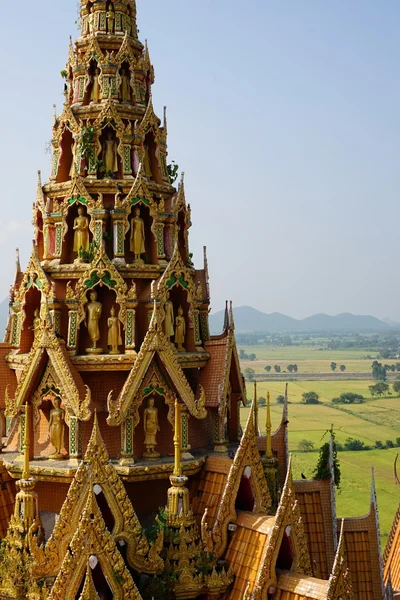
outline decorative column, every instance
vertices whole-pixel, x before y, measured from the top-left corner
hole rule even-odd
[[[86,71],[86,67],[79,66],[74,69],[74,95],[73,100],[74,104],[77,103],[82,103],[84,99],[86,88],[87,75]]]
[[[123,179],[128,180],[133,180],[132,159],[132,151],[131,140],[132,136],[129,136],[129,141],[124,140],[122,147],[123,165]]]
[[[218,409],[213,412],[214,420],[214,452],[222,453],[226,453],[227,451],[225,436],[224,429],[224,415],[221,415]]]
[[[19,305],[15,306],[12,306],[13,313],[12,316],[11,342],[12,346],[16,347],[20,346],[21,335],[22,323],[22,314],[21,309]]]
[[[122,466],[129,466],[134,464],[134,421],[133,414],[129,412],[125,420],[121,425],[121,457],[118,463]]]
[[[82,430],[81,423],[77,416],[73,414],[70,414],[69,433],[69,453],[70,461],[73,461],[77,463],[82,459]]]
[[[74,357],[77,353],[78,339],[78,309],[79,308],[75,307],[71,310],[69,310],[68,334],[67,343],[67,348],[70,354]]]
[[[60,149],[57,141],[53,143],[53,151],[52,168],[51,173],[50,180],[55,180],[57,176],[60,156]],[[54,147],[54,143],[57,145],[55,146]]]
[[[113,224],[113,250],[114,254],[113,263],[121,265],[126,265],[125,254],[125,244],[126,214],[124,210],[120,209],[114,209],[111,213]]]
[[[200,313],[198,309],[194,308],[192,311],[193,319],[194,339],[196,348],[197,347],[202,346],[201,332],[200,327],[200,322],[199,315]]]
[[[202,308],[199,315],[201,332],[201,336],[204,343],[210,339],[209,323],[208,314],[208,306],[206,309]]]
[[[87,174],[88,179],[97,179],[97,167],[96,146],[96,142],[92,143],[88,144],[85,157],[86,158]]]
[[[49,309],[49,312],[53,328],[57,335],[61,333],[61,315],[60,306],[59,302],[50,301],[48,305]]]
[[[26,433],[26,418],[25,407],[21,407],[20,418],[20,446],[19,448],[21,453],[23,453],[24,449]]]
[[[93,239],[99,247],[103,244],[103,233],[104,229],[103,224],[106,217],[106,212],[102,209],[100,210],[93,210],[91,217],[92,217],[91,221],[90,228],[93,234]]]
[[[164,243],[164,223],[158,221],[155,225],[155,229],[157,244],[157,254],[158,262],[161,266],[166,264],[166,259]]]

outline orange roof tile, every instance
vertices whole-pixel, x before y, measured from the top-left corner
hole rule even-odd
[[[210,339],[205,345],[205,350],[211,355],[206,366],[201,371],[199,383],[204,389],[206,397],[206,406],[211,407],[217,407],[219,398],[218,389],[220,385],[224,383],[226,360],[228,338],[226,335],[219,339]]]
[[[329,582],[321,579],[314,578],[288,571],[285,571],[280,573],[278,580],[278,588],[274,598],[276,600],[325,600],[328,592]]]
[[[296,497],[298,499],[304,527],[307,537],[312,569],[314,576],[328,579],[332,570],[335,556],[334,533],[333,521],[335,517],[331,500],[330,480],[304,480],[294,482]]]
[[[234,584],[229,596],[229,600],[242,600],[245,590],[250,582],[250,592],[252,592],[260,575],[266,549],[269,534],[275,522],[275,517],[262,516],[244,512],[239,514],[236,524],[236,529],[229,543],[225,557],[229,566],[235,574]]]
[[[389,571],[391,576],[392,586],[395,591],[400,591],[400,504],[399,504],[385,550],[384,555],[384,571],[385,581],[387,581],[389,577]]]
[[[213,527],[225,487],[229,472],[233,462],[230,458],[222,457],[212,457],[208,458],[202,470],[197,484],[195,489],[191,491],[196,494],[192,501],[192,510],[199,524],[206,508],[208,509],[207,523],[210,529]]]

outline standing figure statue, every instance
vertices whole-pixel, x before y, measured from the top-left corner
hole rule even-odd
[[[154,459],[159,458],[160,454],[155,451],[155,448],[157,444],[156,440],[156,436],[160,429],[158,419],[158,409],[154,405],[154,397],[150,397],[148,403],[148,407],[144,411],[144,423],[145,439],[146,453],[144,453],[144,458]]]
[[[90,354],[99,354],[103,351],[101,348],[97,348],[97,343],[100,338],[100,332],[99,323],[102,312],[102,307],[101,303],[97,299],[97,295],[96,291],[91,291],[90,296],[90,301],[87,306],[86,310],[86,314],[85,325],[87,327],[90,339],[92,343],[91,348],[87,348],[86,352]]]
[[[64,449],[64,433],[65,411],[59,407],[61,403],[59,397],[54,397],[53,404],[54,408],[50,412],[49,428],[50,442],[55,447],[55,452],[49,456],[49,459],[58,460],[65,458],[61,451]]]
[[[94,30],[94,24],[95,16],[93,8],[94,7],[90,7],[89,12],[88,21],[89,33],[92,33]]]
[[[78,209],[78,217],[75,218],[73,227],[74,233],[74,243],[73,248],[74,252],[78,253],[82,249],[88,253],[89,247],[89,219],[84,214],[84,210],[81,205]]]
[[[129,73],[128,75],[124,68],[121,74],[121,79],[120,98],[122,102],[130,102],[131,100],[131,89]]]
[[[152,173],[150,158],[149,149],[147,145],[145,143],[144,148],[144,161],[143,168],[144,166],[145,175],[147,179],[152,179],[153,176]]]
[[[100,70],[97,66],[91,78],[92,83],[92,87],[90,97],[90,101],[93,103],[98,103],[100,98],[100,83],[99,79],[100,75]]]
[[[170,342],[170,338],[174,336],[175,332],[174,325],[174,310],[172,301],[170,299],[170,294],[168,291],[167,297],[167,301],[165,304],[165,315],[164,328],[166,337]]]
[[[184,352],[186,351],[184,346],[186,333],[186,324],[182,307],[179,307],[178,311],[178,315],[176,318],[175,341],[175,343],[179,352]]]
[[[143,264],[143,260],[141,259],[141,255],[145,253],[145,233],[144,222],[140,215],[140,209],[136,207],[131,223],[130,249],[134,255],[134,264]]]
[[[118,316],[116,316],[114,307],[112,307],[110,312],[110,316],[108,319],[108,345],[110,348],[109,355],[116,355],[120,354],[118,346],[122,345],[121,328],[121,324]]]
[[[106,14],[107,22],[107,29],[108,33],[114,33],[114,24],[115,16],[114,12],[113,5],[114,4],[110,3],[108,10]]]
[[[103,161],[106,174],[114,173],[118,172],[117,155],[117,143],[113,136],[112,132],[110,131],[107,138],[104,143],[103,148]]]

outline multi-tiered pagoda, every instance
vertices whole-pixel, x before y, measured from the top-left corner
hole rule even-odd
[[[0,345],[0,407],[4,409],[3,435],[5,442],[0,461],[0,598],[8,599],[90,600],[107,599],[278,599],[381,600],[392,595],[390,580],[385,588],[379,548],[379,531],[374,487],[369,515],[363,519],[336,520],[332,447],[326,480],[293,482],[287,448],[287,402],[279,429],[272,435],[269,411],[265,437],[259,435],[257,403],[253,404],[244,432],[240,426],[240,407],[247,399],[236,350],[232,309],[227,309],[223,334],[210,337],[208,323],[210,300],[207,257],[201,270],[194,267],[189,245],[191,210],[186,201],[183,174],[176,188],[177,168],[167,160],[167,122],[155,114],[152,101],[153,70],[148,49],[138,39],[135,0],[80,0],[80,36],[70,47],[65,72],[65,100],[62,113],[54,118],[52,139],[53,159],[49,184],[39,181],[34,209],[34,243],[28,267],[22,272],[18,261],[10,298],[10,315],[4,343]]]

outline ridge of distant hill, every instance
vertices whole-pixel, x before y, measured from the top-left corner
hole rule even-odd
[[[267,314],[248,306],[234,308],[235,329],[239,333],[298,332],[386,332],[391,330],[393,326],[370,315],[355,315],[348,313],[344,313],[334,316],[323,314],[317,314],[300,320],[278,313]],[[224,320],[224,311],[222,310],[210,315],[210,329],[213,334],[217,334],[222,331]]]
[[[400,328],[400,323],[393,320],[387,317],[383,319],[382,320],[382,321],[391,327],[398,328]]]

